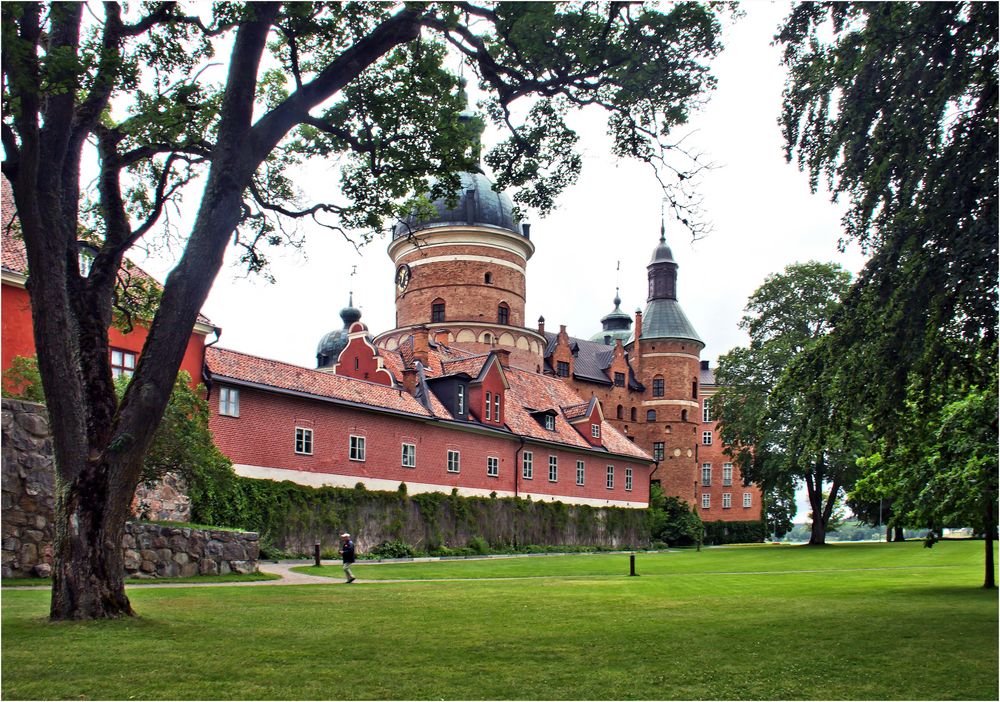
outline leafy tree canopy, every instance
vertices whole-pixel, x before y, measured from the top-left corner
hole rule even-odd
[[[777,36],[788,71],[782,118],[787,157],[809,173],[814,191],[825,181],[835,199],[844,195],[850,206],[843,220],[847,237],[861,243],[872,254],[835,322],[839,361],[849,367],[850,391],[875,414],[877,434],[889,433],[915,379],[926,389],[960,375],[968,385],[985,386],[985,374],[996,365],[998,219],[997,64],[998,6],[994,3],[810,3],[797,4]],[[933,397],[921,390],[922,400]]]
[[[761,485],[765,494],[775,495],[777,508],[796,484],[806,483],[814,513],[823,517],[814,521],[816,543],[823,543],[823,530],[840,488],[853,479],[854,425],[849,419],[835,432],[824,420],[845,416],[837,411],[832,393],[837,384],[830,357],[828,341],[829,321],[850,284],[850,274],[835,264],[811,262],[789,265],[782,273],[770,276],[750,297],[740,326],[750,334],[750,347],[737,347],[720,357],[716,377],[721,389],[713,398],[713,411],[720,424],[720,435],[747,480]],[[832,481],[828,496],[824,497],[824,483]]]

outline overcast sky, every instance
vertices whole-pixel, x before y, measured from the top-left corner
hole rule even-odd
[[[840,211],[825,192],[810,194],[806,176],[785,162],[778,123],[784,77],[779,48],[770,46],[776,28],[788,11],[788,3],[744,2],[745,16],[724,29],[724,50],[712,67],[719,84],[705,108],[678,135],[717,166],[701,183],[705,214],[714,229],[698,242],[670,218],[666,222],[667,240],[679,265],[678,299],[706,345],[701,357],[715,364],[719,355],[748,340],[737,326],[747,298],[767,277],[791,263],[811,260],[834,261],[857,273],[864,261],[856,246],[839,253]],[[526,323],[530,326],[543,314],[549,331],[564,323],[570,335],[587,338],[601,329],[600,318],[611,310],[617,281],[621,288],[622,309],[630,314],[646,305],[646,266],[659,237],[662,196],[648,166],[611,158],[602,122],[588,115],[576,118],[585,159],[580,181],[561,197],[557,210],[545,219],[529,216],[536,252],[528,266]],[[327,331],[343,326],[338,315],[350,292],[374,334],[394,326],[393,269],[384,240],[374,241],[358,252],[336,234],[318,228],[306,229],[306,250],[275,253],[272,270],[277,283],[242,278],[238,268],[228,265],[219,276],[203,310],[223,330],[220,346],[314,368],[317,342]],[[313,164],[299,183],[308,194],[336,189],[337,171],[328,164]],[[136,260],[162,279],[172,263]],[[801,507],[797,522],[806,517]]]
[[[747,2],[743,6],[746,16],[725,28],[725,49],[713,66],[719,85],[705,108],[678,134],[716,166],[701,183],[705,214],[714,230],[698,242],[667,216],[667,240],[679,265],[678,299],[706,345],[701,358],[711,360],[747,339],[737,327],[747,297],[768,275],[801,260],[836,261],[855,273],[864,261],[856,247],[839,253],[840,212],[825,193],[811,195],[805,175],[784,161],[778,118],[784,77],[778,49],[769,43],[788,6],[784,3]],[[662,195],[647,165],[613,159],[598,114],[576,117],[585,158],[582,175],[547,218],[529,217],[536,252],[528,267],[526,320],[530,327],[543,314],[549,331],[564,323],[570,335],[587,338],[601,329],[599,319],[611,310],[617,281],[621,286],[622,309],[630,314],[646,305],[646,266],[659,237]],[[305,250],[274,253],[272,271],[277,283],[245,278],[233,264],[222,270],[203,310],[224,331],[219,345],[312,368],[318,341],[328,331],[343,326],[338,315],[351,290],[369,328],[376,333],[394,326],[393,269],[384,240],[376,240],[358,252],[335,233],[307,225]],[[336,188],[337,172],[330,164],[314,164],[299,184],[305,192],[319,194]],[[171,261],[142,261],[136,260],[163,279]]]

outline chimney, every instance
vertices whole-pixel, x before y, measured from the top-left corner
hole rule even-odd
[[[538,333],[544,336],[545,330],[545,320],[543,316],[540,316],[538,320]]]
[[[424,326],[419,326],[413,330],[413,360],[418,361],[426,367],[428,365],[429,347],[428,329]]]
[[[710,361],[708,360],[701,360],[700,363],[700,369],[703,371],[708,371],[710,368]]]
[[[504,368],[509,368],[510,366],[509,362],[510,358],[510,350],[503,348],[494,348],[493,351],[497,356],[501,366]]]
[[[634,337],[637,343],[640,338],[642,331],[642,312],[637,307],[635,314]]]
[[[411,395],[415,393],[417,382],[417,373],[414,367],[408,367],[403,369],[403,374],[402,383],[404,391]]]
[[[447,345],[448,341],[448,331],[443,329],[434,332],[434,341],[438,344]],[[423,364],[426,365],[426,363]]]

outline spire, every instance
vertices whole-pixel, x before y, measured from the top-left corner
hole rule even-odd
[[[659,299],[676,299],[676,285],[677,265],[672,256],[672,252],[666,243],[665,234],[665,223],[661,217],[661,233],[658,246],[654,250],[651,262],[647,267],[648,271],[649,291],[648,300]]]
[[[350,325],[360,320],[362,315],[361,311],[353,306],[353,294],[352,290],[349,294],[349,302],[347,307],[343,308],[340,312],[340,316],[344,323],[344,330],[349,329]]]

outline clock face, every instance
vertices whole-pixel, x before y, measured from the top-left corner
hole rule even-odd
[[[409,266],[404,264],[399,266],[396,272],[395,281],[398,289],[401,291],[406,289],[410,281],[411,273]]]

